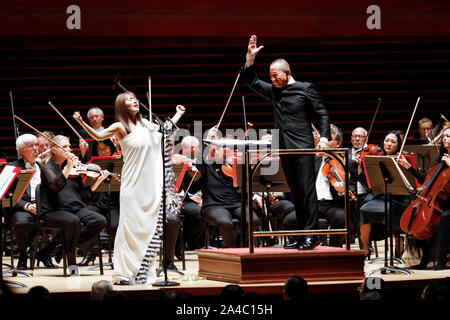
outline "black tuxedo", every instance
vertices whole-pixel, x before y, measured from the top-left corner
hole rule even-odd
[[[275,129],[279,129],[279,149],[315,148],[311,124],[316,119],[318,128],[322,137],[331,138],[328,113],[319,96],[313,84],[305,82],[295,82],[287,85],[283,88],[277,88],[272,84],[263,81],[258,78],[253,67],[243,69],[244,80],[251,89],[273,104]],[[318,207],[315,186],[313,155],[286,155],[281,157],[281,161],[288,185],[293,196],[297,220],[305,230],[310,230],[318,227]]]
[[[11,219],[11,223],[14,229],[15,233],[15,239],[18,247],[21,252],[25,252],[27,248],[31,243],[32,239],[35,234],[37,230],[38,223],[37,216],[25,210],[26,203],[33,203],[36,201],[32,201],[31,188],[30,184],[29,184],[21,199],[15,205]],[[20,158],[9,165],[21,168],[25,170],[26,168],[25,162],[23,158]],[[39,167],[40,167],[40,164],[36,162]],[[13,184],[17,184],[16,180]]]

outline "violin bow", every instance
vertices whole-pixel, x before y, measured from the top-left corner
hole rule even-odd
[[[221,116],[217,125],[217,130],[219,128],[224,116],[230,102],[232,96],[237,85],[238,81],[240,77],[241,72],[240,70],[236,78],[234,85],[230,94],[227,102]]]
[[[376,110],[374,115],[370,126],[369,129],[367,136],[366,143],[369,141],[369,137],[375,120],[377,114],[381,103],[381,98],[378,98],[378,101]]]
[[[149,120],[151,124],[153,122],[152,115],[152,110],[151,93],[151,78],[152,77],[148,76],[148,98],[149,114]]]
[[[401,148],[400,149],[398,157],[397,155],[397,161],[402,153],[407,137],[408,136],[411,125],[416,111],[420,100],[420,97],[418,97],[414,110],[409,123],[406,133],[405,133]]]
[[[88,145],[84,138],[81,136],[69,122],[59,111],[53,104],[50,100],[48,103],[57,113],[67,124],[73,131],[78,137],[80,141],[82,141],[87,145]]]
[[[9,92],[11,106],[13,118],[13,126],[14,130],[15,140],[17,140],[19,133],[18,128],[15,121],[15,114],[13,100],[12,91]],[[19,158],[19,153],[17,150],[17,154]]]
[[[32,126],[25,121],[23,120],[19,117],[15,115],[14,116],[14,117],[36,132],[39,134],[43,135],[45,137],[55,145],[65,151],[65,149],[60,145],[50,138]]]

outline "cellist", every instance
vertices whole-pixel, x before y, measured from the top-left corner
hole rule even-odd
[[[420,263],[412,267],[415,269],[425,269],[430,261],[435,261],[436,263],[434,270],[440,270],[445,269],[448,260],[446,255],[450,253],[450,238],[449,234],[450,230],[450,199],[447,198],[442,209],[442,211],[438,228],[435,234],[430,238],[426,240],[416,240],[416,245],[422,249],[422,255]],[[443,146],[437,159],[436,163],[444,162],[448,168],[450,165],[450,127],[443,130]],[[426,184],[426,174],[414,169],[408,161],[404,157],[400,156],[398,163],[404,167],[414,175],[421,184]]]

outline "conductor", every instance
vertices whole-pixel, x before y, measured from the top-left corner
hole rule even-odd
[[[272,84],[263,81],[258,78],[253,66],[254,59],[263,46],[257,47],[257,35],[252,35],[249,41],[245,67],[242,72],[244,80],[251,89],[273,104],[275,129],[279,130],[279,143],[280,149],[314,148],[314,141],[311,126],[311,122],[315,120],[321,137],[316,148],[321,149],[327,148],[328,139],[331,139],[328,113],[312,83],[295,81],[292,75],[288,62],[283,59],[277,59],[270,64],[270,77]],[[291,192],[293,196],[298,223],[305,230],[313,230],[318,228],[318,205],[315,187],[314,164],[314,155],[283,155],[280,160]],[[307,236],[304,240],[300,239],[284,246],[289,249],[310,250],[320,244],[320,238],[316,236]]]

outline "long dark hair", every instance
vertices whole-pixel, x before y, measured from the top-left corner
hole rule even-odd
[[[105,139],[100,141],[94,140],[92,146],[92,156],[99,156],[97,149],[97,148],[100,143],[102,143],[110,147],[111,151],[111,155],[112,155],[116,152],[117,152],[116,148],[113,142],[109,139]]]
[[[130,133],[131,131],[129,124],[129,122],[136,124],[139,122],[143,125],[142,118],[140,112],[136,113],[136,118],[134,119],[131,118],[128,110],[125,103],[126,100],[128,95],[132,95],[135,99],[135,94],[129,91],[127,91],[118,95],[115,102],[115,119],[117,122],[121,122],[124,126],[127,133]]]
[[[382,144],[382,149],[381,153],[382,155],[386,155],[386,153],[384,149],[384,141],[387,135],[392,134],[394,134],[397,138],[398,145],[397,146],[397,151],[396,149],[394,153],[395,153],[399,152],[402,144],[402,135],[400,131],[396,130],[391,130],[393,131],[388,132],[383,139]]]

